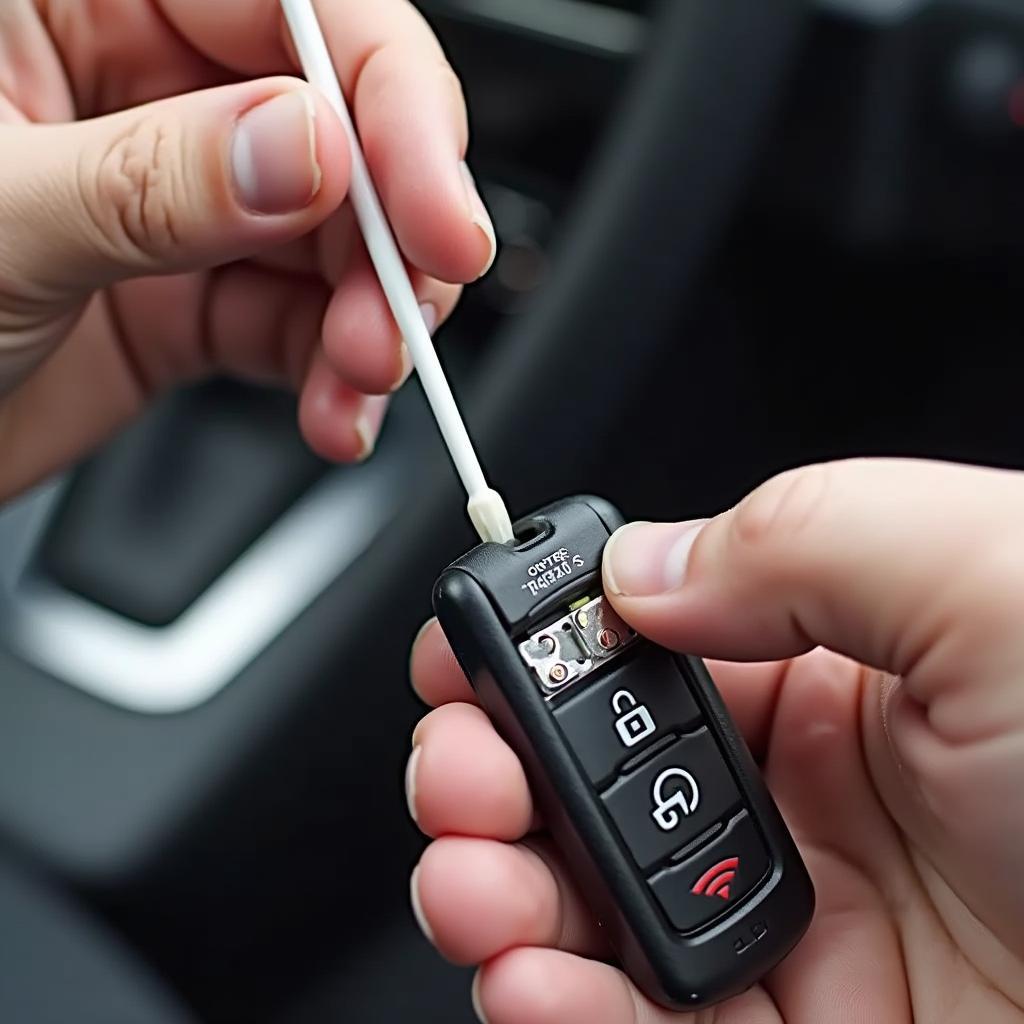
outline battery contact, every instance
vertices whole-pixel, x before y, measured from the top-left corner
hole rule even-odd
[[[519,645],[520,654],[527,666],[533,669],[542,691],[550,699],[624,651],[636,638],[636,634],[615,612],[603,597],[582,599],[569,605],[569,613],[549,624]]]

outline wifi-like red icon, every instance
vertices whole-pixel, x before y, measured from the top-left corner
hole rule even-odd
[[[727,901],[730,896],[730,884],[736,876],[739,866],[739,857],[732,857],[723,860],[707,870],[696,882],[691,890],[695,895],[717,896]]]

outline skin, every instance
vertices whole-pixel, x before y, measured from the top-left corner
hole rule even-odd
[[[565,866],[538,822],[521,766],[479,708],[436,622],[419,636],[412,657],[413,686],[433,710],[418,724],[407,780],[411,810],[431,842],[412,878],[416,916],[441,953],[460,964],[482,964],[473,992],[477,1011],[491,1024],[682,1024],[777,1024],[1024,1022],[1024,640],[1019,611],[1024,594],[1024,475],[934,464],[862,461],[811,467],[778,477],[706,525],[639,525],[617,535],[605,556],[605,587],[618,610],[635,628],[670,647],[714,658],[712,672],[765,776],[813,875],[819,904],[810,931],[794,953],[754,990],[700,1014],[674,1014],[650,1003],[617,968]]]
[[[88,452],[165,389],[216,372],[293,387],[301,396],[301,424],[308,442],[329,459],[350,460],[368,455],[391,392],[405,375],[400,339],[344,201],[348,184],[348,153],[341,125],[322,97],[293,77],[298,69],[276,0],[6,0],[0,7],[0,379],[0,501]],[[418,297],[443,321],[457,301],[461,284],[480,277],[494,257],[493,227],[460,168],[468,140],[466,112],[458,82],[425,22],[405,0],[322,0],[319,12],[375,178],[411,271]],[[245,115],[270,99],[299,90],[315,112],[314,135],[270,154],[278,163],[316,157],[318,190],[295,209],[265,217],[243,207],[228,168],[233,130]]]

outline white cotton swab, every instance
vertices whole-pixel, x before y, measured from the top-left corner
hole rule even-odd
[[[511,521],[502,497],[489,487],[436,352],[395,239],[372,179],[315,11],[311,0],[280,0],[301,63],[308,81],[327,98],[344,126],[351,153],[351,180],[349,197],[370,256],[395,319],[408,348],[429,403],[469,499],[467,512],[483,542],[507,543],[514,539]]]

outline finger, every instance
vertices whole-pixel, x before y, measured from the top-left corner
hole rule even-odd
[[[735,724],[754,758],[760,763],[766,755],[769,747],[771,729],[782,684],[790,662],[751,663],[709,662],[707,666],[719,691],[728,707]]]
[[[692,1024],[711,1019],[708,1014],[674,1013],[654,1004],[638,991],[622,972],[608,965],[557,950],[533,948],[518,948],[501,955],[483,967],[474,986],[474,999],[480,1018],[490,1024]],[[755,988],[715,1008],[713,1015],[714,1024],[782,1024],[782,1020],[763,989]]]
[[[314,350],[299,401],[299,422],[304,437],[313,450],[323,458],[334,462],[356,462],[365,460],[372,454],[390,401],[387,396],[366,396],[342,381],[328,363],[321,346]]]
[[[0,268],[8,293],[17,297],[14,321],[6,328],[17,358],[0,367],[0,386],[10,387],[46,355],[61,333],[51,329],[57,313],[93,290],[121,279],[212,267],[298,237],[312,229],[340,203],[347,187],[347,152],[340,124],[321,98],[306,86],[288,79],[272,79],[193,94],[89,122],[61,125],[1,127],[0,140],[6,157],[0,166],[0,216],[6,228],[0,241]]]
[[[896,903],[911,885],[904,848],[866,770],[861,741],[860,719],[867,671],[853,661],[822,649],[789,663],[782,682],[772,722],[765,773],[799,846],[829,845]]]
[[[241,74],[252,76],[277,73],[284,67],[298,67],[279,0],[221,0],[216,4],[197,4],[192,0],[158,0],[165,18],[195,47],[214,61]],[[350,95],[360,70],[370,55],[395,42],[417,43],[438,54],[441,48],[426,23],[407,0],[377,0],[372,6],[357,0],[317,0],[316,7],[322,27],[328,37],[345,93]]]
[[[317,4],[324,33],[359,130],[370,168],[407,259],[427,274],[448,282],[469,282],[479,277],[492,264],[497,245],[491,220],[464,164],[468,135],[465,105],[456,77],[428,25],[406,0],[379,0],[371,5],[359,0],[334,0]],[[205,54],[242,73],[265,74],[296,66],[277,0],[224,0],[217,4],[196,4],[188,0],[163,0],[163,7],[172,23]]]
[[[364,245],[360,244],[355,247],[327,313],[324,328],[324,346],[328,360],[339,376],[359,391],[370,394],[385,394],[395,391],[403,385],[412,371],[412,363]],[[453,311],[461,289],[413,271],[411,278],[427,328],[432,333]]]
[[[466,837],[447,837],[430,844],[414,873],[411,883],[413,906],[421,927],[440,952],[451,961],[467,965],[481,963],[517,946],[545,946],[592,956],[609,956],[607,945],[594,920],[547,844],[534,847]]]
[[[422,700],[432,708],[451,703],[477,703],[476,695],[457,661],[449,643],[437,619],[432,617],[422,628],[414,641],[410,664],[410,676],[413,689]]]
[[[358,235],[351,204],[346,202],[327,218],[316,231],[290,243],[256,254],[251,262],[268,269],[281,271],[295,275],[316,276],[333,287],[337,287],[350,260]]]
[[[224,372],[260,383],[278,385],[285,383],[297,390],[301,384],[313,350],[320,342],[323,317],[329,295],[327,288],[314,280],[290,278],[242,265],[233,265],[215,276],[208,299],[205,353],[209,364],[204,370]]]
[[[792,662],[784,678],[773,723],[765,776],[807,863],[815,885],[817,902],[813,924],[797,949],[767,980],[767,987],[786,1020],[853,1022],[872,1020],[911,1021],[913,1017],[906,989],[905,965],[892,910],[913,904],[920,890],[903,845],[871,782],[862,754],[859,723],[866,673],[858,664],[823,650]],[[873,980],[866,989],[862,982],[867,976]]]
[[[48,290],[77,294],[125,277],[199,269],[223,263],[299,237],[318,225],[342,202],[347,186],[347,149],[340,124],[322,97],[303,83],[279,77],[213,89],[167,100],[91,121],[70,124],[3,128],[5,159],[0,169],[5,225],[5,256],[17,251],[20,276],[43,294]]]
[[[160,9],[160,3],[120,3],[116,9],[88,4],[47,3],[15,6],[15,18],[24,11],[23,28],[42,38],[27,36],[14,52],[33,55],[33,60],[23,62],[27,74],[15,75],[14,101],[30,112],[32,121],[68,121],[78,117],[93,117],[138,106],[152,101],[234,81],[239,77],[210,61],[176,31]],[[271,69],[273,73],[291,69],[285,62]]]
[[[355,113],[368,164],[407,260],[430,275],[454,283],[475,281],[489,270],[498,254],[495,228],[465,158],[468,142],[465,107],[458,79],[446,61],[421,47],[394,45],[383,48],[367,60],[356,86]]]
[[[321,324],[330,293],[325,286],[311,279],[288,277],[244,264],[232,264],[210,274],[157,277],[116,285],[110,292],[109,307],[113,322],[132,336],[144,335],[146,345],[130,345],[131,361],[139,387],[148,396],[186,380],[197,379],[218,371],[261,383],[299,387],[321,332]],[[97,394],[95,411],[77,407],[76,418],[82,430],[88,431],[93,420],[104,421],[103,403],[109,400],[109,387]]]
[[[295,275],[314,276],[322,276],[320,271],[319,246],[316,234],[310,234],[294,241],[254,255],[249,262],[263,269]]]
[[[418,725],[413,738],[414,747],[406,774],[407,795],[410,812],[421,829],[428,835],[459,834],[510,840],[518,839],[530,830],[534,822],[533,802],[521,763],[479,708],[463,704],[450,704],[429,714]]]
[[[1016,474],[922,462],[865,460],[812,467],[784,474],[758,489],[733,510],[703,525],[627,527],[612,539],[605,557],[605,582],[620,612],[644,633],[667,645],[730,659],[783,658],[822,644],[872,666],[913,678],[919,699],[937,697],[954,675],[992,676],[993,664],[1004,670],[1007,650],[988,641],[997,635],[1015,636],[1011,623],[1024,588],[1024,575],[1008,552],[1020,547],[1018,527],[1024,507],[1024,485]],[[983,702],[951,702],[947,725],[961,734],[1020,705],[1004,696],[993,710]],[[935,672],[912,672],[933,656]]]

